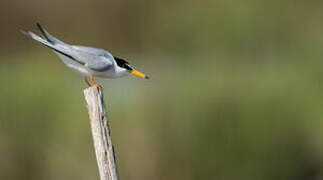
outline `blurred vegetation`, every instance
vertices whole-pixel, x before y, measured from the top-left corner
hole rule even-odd
[[[52,34],[69,43],[101,47],[116,55],[126,58],[141,70],[153,77],[149,81],[129,77],[111,80],[99,80],[104,86],[105,97],[109,113],[121,179],[249,179],[285,179],[313,180],[323,179],[323,110],[323,73],[322,69],[323,29],[323,1],[290,0],[282,1],[251,0],[241,1],[236,0],[172,1],[140,0],[122,1],[83,0],[75,1],[5,0],[0,2],[0,85],[0,179],[98,179],[98,175],[87,113],[82,91],[86,86],[82,79],[63,65],[54,53],[20,34],[19,29],[36,31],[35,23],[39,22]]]

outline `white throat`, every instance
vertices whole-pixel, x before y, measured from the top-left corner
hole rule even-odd
[[[122,68],[117,65],[115,67],[115,75],[113,76],[118,77],[120,77],[125,76],[130,74],[128,70],[124,68]]]

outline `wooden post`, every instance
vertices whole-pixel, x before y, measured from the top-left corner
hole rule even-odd
[[[102,91],[100,91],[95,87],[90,87],[86,89],[85,88],[84,93],[87,104],[88,111],[91,125],[92,134],[94,142],[94,146],[100,175],[100,180],[118,180],[118,175],[115,158],[114,149],[111,138],[110,133],[110,129],[107,114],[105,109],[105,105]]]

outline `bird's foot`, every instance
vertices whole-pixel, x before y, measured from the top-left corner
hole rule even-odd
[[[97,87],[98,90],[101,91],[103,90],[102,86],[99,85],[95,83],[94,86]]]
[[[95,79],[94,81],[94,75],[93,77],[91,74],[90,79],[93,83],[94,86],[98,88],[99,91],[102,91],[102,87],[96,83]]]
[[[91,85],[88,80],[87,77],[85,77],[83,78],[86,83],[88,86],[89,87],[91,87]]]

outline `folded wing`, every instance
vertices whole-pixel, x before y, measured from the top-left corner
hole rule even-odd
[[[92,48],[88,47],[80,46],[72,46],[65,43],[59,40],[53,36],[51,35],[43,28],[38,24],[37,25],[42,34],[44,35],[45,39],[44,39],[37,35],[31,32],[28,32],[22,31],[22,33],[39,42],[56,52],[92,70],[101,72],[107,70],[111,68],[113,64],[113,56],[109,53],[108,52],[101,49]]]

